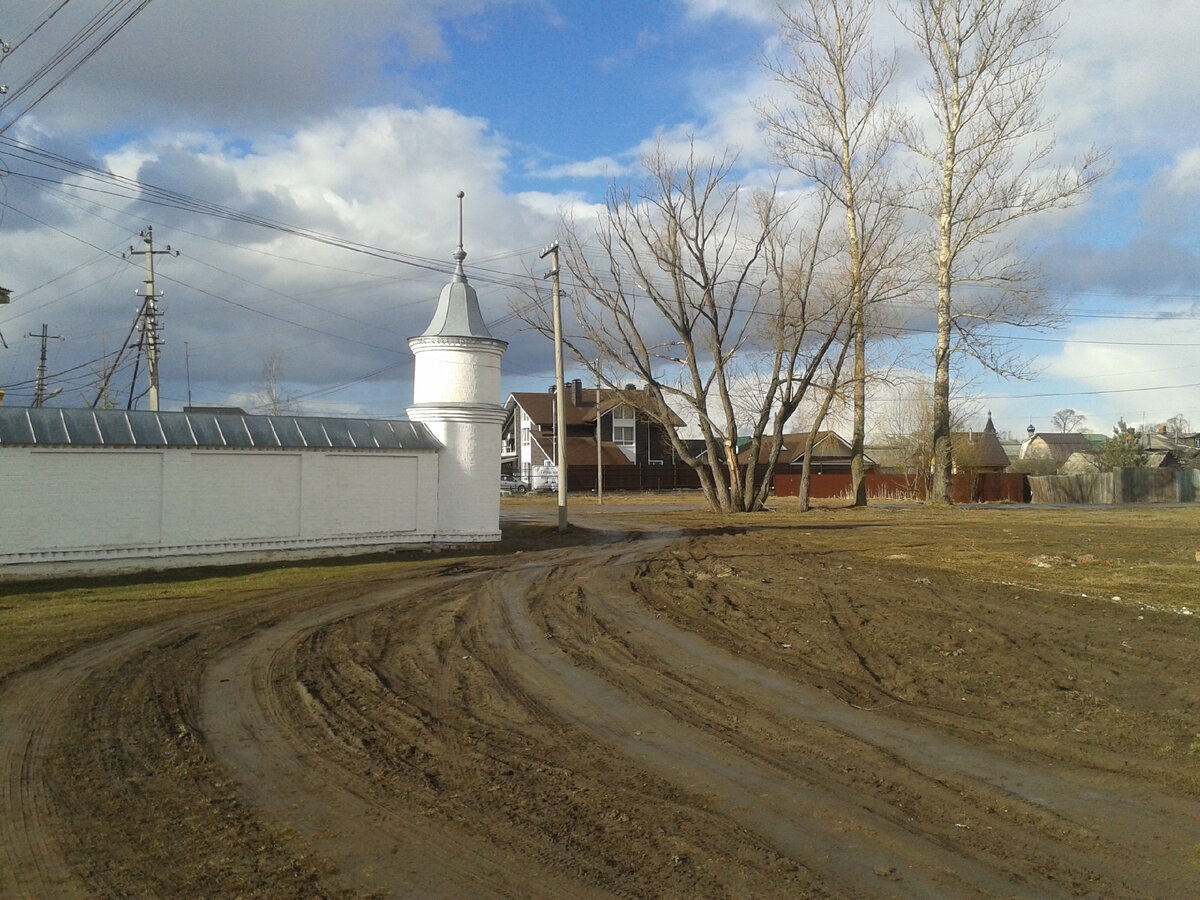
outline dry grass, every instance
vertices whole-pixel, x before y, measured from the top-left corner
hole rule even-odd
[[[1116,507],[1109,509],[1041,509],[1007,506],[930,509],[918,506],[871,506],[866,509],[826,508],[803,514],[788,500],[767,512],[729,516],[714,515],[696,492],[659,494],[605,494],[603,506],[592,497],[571,495],[568,506],[573,535],[557,535],[549,525],[556,517],[557,495],[537,495],[503,500],[505,518],[522,524],[507,525],[502,545],[465,552],[469,555],[492,555],[587,539],[591,532],[608,530],[677,531],[801,529],[812,552],[849,551],[901,563],[918,580],[923,570],[1126,604],[1200,614],[1200,507]],[[0,585],[0,679],[99,638],[187,611],[218,609],[234,594],[392,577],[412,565],[441,565],[464,551],[437,554],[377,555],[366,559],[269,566],[177,571],[167,574]]]
[[[229,605],[231,596],[254,592],[272,592],[284,589],[394,575],[399,567],[421,565],[417,562],[325,562],[264,567],[234,567],[225,572],[211,568],[142,575],[34,581],[0,585],[0,680],[98,639],[186,612],[200,612]]]

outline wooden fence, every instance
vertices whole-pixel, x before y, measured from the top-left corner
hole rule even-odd
[[[1040,504],[1098,504],[1195,502],[1200,494],[1200,470],[1182,469],[1128,468],[1116,468],[1111,472],[1072,476],[1068,475],[1030,477],[1033,501]]]
[[[1029,496],[1025,476],[1011,473],[989,473],[985,474],[961,474],[953,476],[952,490],[954,503],[1005,502],[1019,503],[1028,502]],[[916,476],[877,474],[865,476],[868,499],[925,500],[928,480]],[[852,481],[849,474],[813,475],[810,482],[810,497],[816,499],[849,497]],[[801,475],[781,474],[775,477],[775,496],[780,497],[798,497]]]
[[[698,474],[689,466],[606,466],[603,470],[603,486],[606,491],[644,492],[682,490],[699,490],[700,484]],[[980,475],[955,475],[953,481],[954,503],[993,502],[1029,502],[1028,486],[1025,476],[1018,474],[984,474]],[[868,497],[872,499],[925,500],[926,480],[915,476],[893,475],[866,475]],[[847,474],[829,474],[811,476],[810,496],[819,499],[849,496],[851,477]],[[568,491],[593,493],[596,488],[596,467],[571,467],[568,472]],[[776,474],[773,491],[777,497],[794,497],[798,495],[800,476],[795,474]]]
[[[626,466],[607,466],[603,468],[603,486],[605,491],[625,491],[636,492],[682,490],[699,490],[700,482],[697,474],[690,466],[650,466],[630,465]],[[568,490],[574,492],[595,492],[597,468],[580,466],[568,468]]]

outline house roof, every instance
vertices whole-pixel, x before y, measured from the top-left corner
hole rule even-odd
[[[956,465],[960,468],[1006,468],[1012,463],[998,438],[994,428],[989,429],[979,432],[956,432],[951,435],[952,452]]]
[[[1051,433],[1035,432],[1024,442],[1020,456],[1023,458],[1048,454],[1050,458],[1060,462],[1065,461],[1073,452],[1089,452],[1094,448],[1082,433]]]
[[[869,457],[884,471],[892,470],[905,471],[909,470],[914,465],[914,449],[908,446],[874,445],[864,450],[869,452]]]
[[[1146,455],[1145,466],[1148,468],[1170,468],[1178,466],[1179,462],[1173,452],[1169,450],[1149,450]]]
[[[569,467],[595,467],[597,459],[595,437],[582,435],[566,437],[567,461]],[[634,465],[615,443],[608,441],[601,441],[601,461],[604,466]],[[545,458],[554,458],[554,441],[548,430],[540,436],[535,434],[533,439]],[[519,459],[519,454],[513,454],[510,459]]]
[[[852,446],[833,431],[824,430],[818,432],[814,438],[812,458],[813,462],[838,460],[845,461],[852,457]],[[784,433],[778,461],[778,465],[801,465],[808,450],[808,433]],[[760,447],[757,464],[766,466],[770,453],[770,437],[764,437],[764,444]],[[750,459],[749,451],[744,451],[739,454],[739,462],[743,464],[748,463]],[[874,461],[866,458],[869,465]]]
[[[1085,452],[1090,445],[1086,437],[1080,433],[1049,433],[1037,432],[1032,436],[1031,441],[1040,440],[1048,446],[1056,448],[1061,447],[1070,447]]]
[[[598,412],[602,416],[623,403],[627,403],[643,413],[649,408],[657,410],[656,418],[667,417],[674,428],[684,426],[684,421],[669,408],[657,403],[650,393],[635,389],[601,389],[599,407],[596,401],[596,389],[583,387],[579,391],[579,402],[575,403],[575,389],[572,382],[566,385],[564,420],[566,425],[594,424]],[[552,391],[544,392],[513,392],[506,405],[511,409],[515,405],[519,405],[535,424],[544,429],[552,428],[556,416],[555,395]]]
[[[595,467],[597,461],[596,444],[594,437],[567,437],[567,462],[569,467]],[[634,465],[615,444],[610,442],[601,442],[601,461],[604,466]]]

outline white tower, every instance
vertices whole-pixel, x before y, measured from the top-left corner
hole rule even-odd
[[[415,358],[414,405],[408,408],[409,419],[424,423],[444,445],[438,464],[438,532],[434,539],[454,542],[499,540],[499,484],[502,425],[506,414],[500,402],[500,360],[508,344],[491,336],[484,322],[475,289],[469,285],[462,265],[466,256],[462,236],[462,202],[463,192],[459,191],[459,241],[454,256],[457,265],[451,281],[443,287],[433,319],[423,334],[408,340]]]

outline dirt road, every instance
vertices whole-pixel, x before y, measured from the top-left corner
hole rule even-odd
[[[831,517],[817,527],[708,528],[699,533],[578,531],[575,544],[394,569],[292,589],[232,595],[211,608],[143,625],[64,653],[0,682],[0,891],[4,896],[475,897],[1185,897],[1200,894],[1200,723],[1194,662],[1200,628],[1178,595],[1157,604],[1103,601],[981,571],[971,580],[923,561],[922,554],[971,550],[968,528],[863,516]],[[1095,568],[1112,559],[1097,540],[1068,564]],[[1035,573],[1024,548],[1013,559]]]

